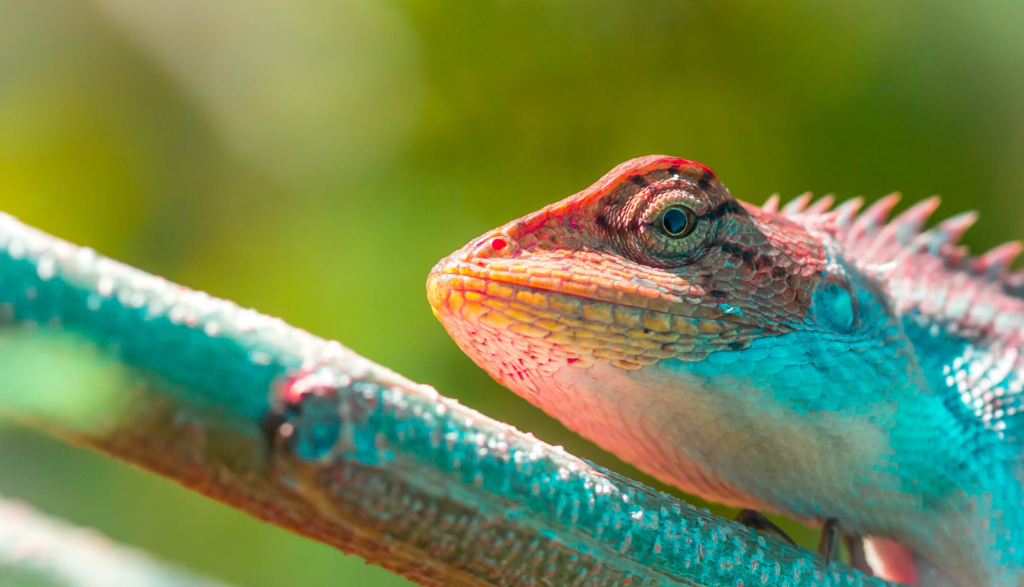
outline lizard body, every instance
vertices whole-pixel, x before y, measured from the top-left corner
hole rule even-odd
[[[779,210],[775,197],[761,208],[735,200],[710,169],[692,161],[654,155],[621,164],[584,191],[482,235],[434,266],[426,288],[434,312],[460,347],[498,381],[611,452],[664,481],[713,501],[792,516],[816,525],[834,517],[846,532],[876,538],[882,567],[908,549],[965,586],[1024,586],[1024,418],[1021,391],[1024,386],[1024,279],[1007,271],[1020,246],[1014,243],[973,258],[956,242],[975,217],[961,214],[925,232],[922,228],[938,200],[926,200],[886,223],[897,196],[886,197],[862,213],[859,198],[830,210],[830,197],[811,204],[807,194]]]

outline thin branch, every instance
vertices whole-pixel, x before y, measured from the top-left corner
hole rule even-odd
[[[253,515],[359,556],[425,585],[470,586],[501,585],[816,585],[825,586],[888,585],[835,562],[825,570],[820,557],[714,516],[667,495],[593,465],[461,405],[365,359],[336,342],[327,341],[263,315],[168,282],[54,238],[4,216],[0,218],[0,307],[6,311],[3,344],[12,349],[35,349],[47,356],[89,357],[83,364],[99,364],[90,400],[75,404],[99,408],[63,409],[60,401],[28,406],[0,379],[0,402],[55,433],[138,464]],[[0,365],[0,373],[17,373],[16,365]],[[67,386],[60,397],[87,392]]]
[[[162,565],[146,553],[114,544],[95,531],[76,528],[65,523],[51,519],[23,504],[0,498],[0,575],[8,577],[18,574],[47,580],[47,584],[69,587],[88,587],[102,585],[108,587],[227,587],[227,585]]]

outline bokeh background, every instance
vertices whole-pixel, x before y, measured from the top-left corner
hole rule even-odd
[[[1024,235],[1024,4],[1017,2],[735,2],[510,0],[0,0],[0,208],[45,230],[170,279],[233,300],[345,344],[366,356],[602,465],[653,482],[570,432],[493,382],[460,353],[431,314],[424,293],[424,278],[435,261],[484,231],[577,191],[625,159],[657,152],[696,159],[710,165],[739,198],[759,203],[774,191],[790,197],[804,190],[872,198],[901,189],[909,202],[937,193],[946,197],[940,217],[976,207],[983,221],[966,239],[977,250]],[[381,569],[244,516],[161,479],[6,422],[0,426],[0,494],[25,500],[48,512],[237,585],[408,585]],[[809,546],[816,536],[786,523]]]

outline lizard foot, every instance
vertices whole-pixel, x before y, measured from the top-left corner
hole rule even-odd
[[[735,521],[755,530],[766,531],[774,533],[784,539],[792,545],[796,546],[795,541],[787,535],[784,531],[762,514],[757,511],[749,509],[743,509],[736,516]]]
[[[839,521],[834,518],[829,518],[822,527],[822,533],[818,548],[818,552],[825,558],[825,567],[829,565],[833,559],[839,559],[837,548],[841,537],[849,553],[850,559],[850,566],[868,575],[873,575],[872,569],[867,562],[862,538],[841,532]]]

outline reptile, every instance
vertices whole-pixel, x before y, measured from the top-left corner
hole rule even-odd
[[[862,211],[861,197],[833,206],[833,199],[802,195],[780,208],[777,195],[760,207],[736,200],[709,167],[686,159],[651,155],[622,163],[584,191],[486,233],[437,263],[428,276],[427,291],[432,310],[459,347],[497,381],[610,452],[659,479],[702,498],[758,513],[778,513],[855,538],[877,575],[909,583],[996,587],[1024,586],[1024,395],[1024,274],[1009,269],[1022,245],[1011,242],[977,257],[958,241],[977,216],[971,211],[924,228],[940,200],[927,199],[888,219],[900,195],[888,195]]]

